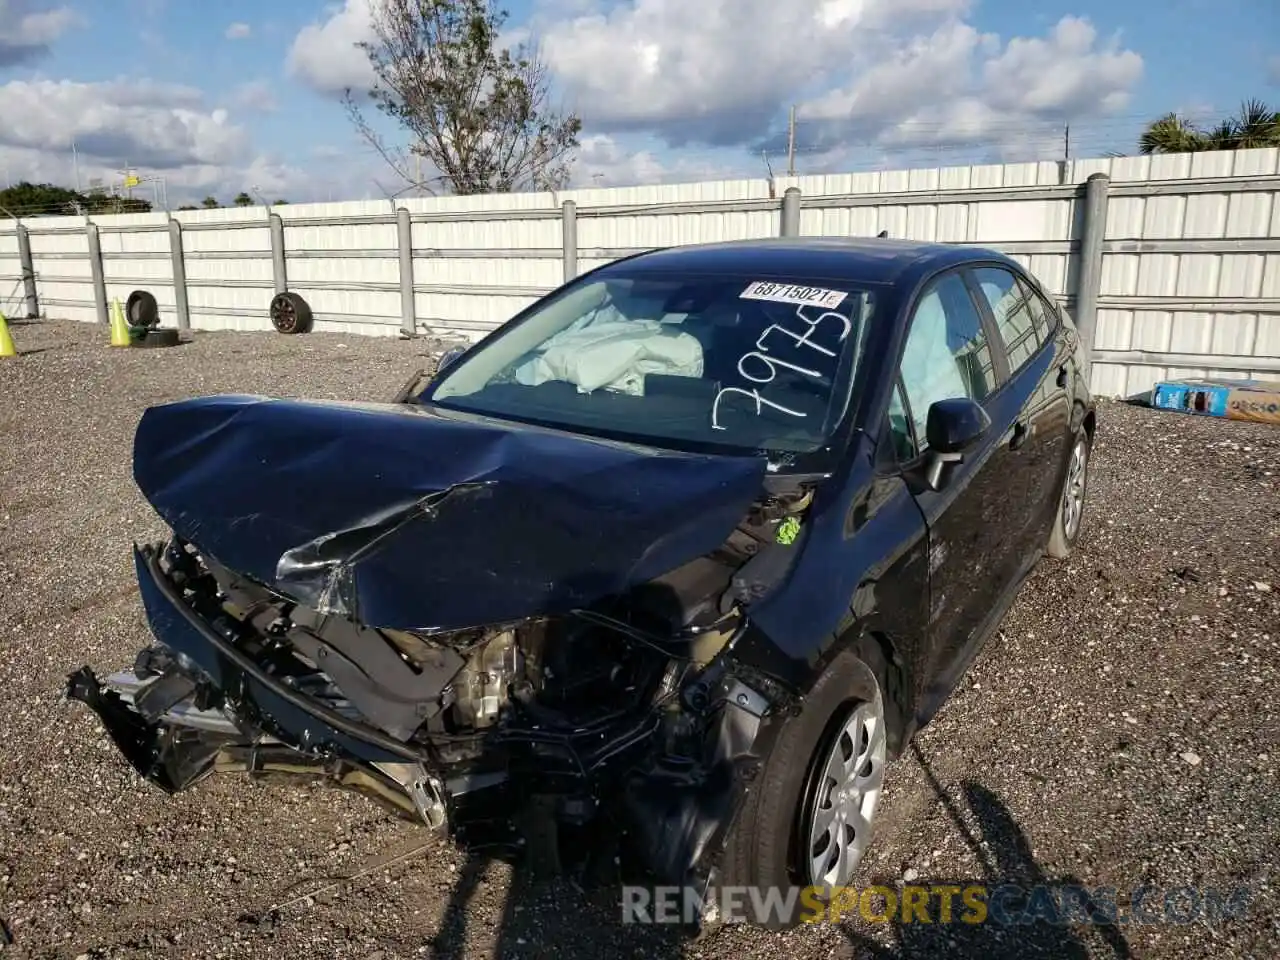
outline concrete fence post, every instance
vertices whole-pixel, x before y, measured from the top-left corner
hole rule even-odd
[[[284,226],[282,218],[277,213],[270,213],[269,218],[274,288],[276,294],[286,292],[288,288],[286,264]]]
[[[1084,209],[1076,288],[1074,292],[1075,307],[1074,318],[1087,362],[1091,365],[1097,325],[1097,303],[1101,285],[1103,250],[1108,219],[1109,177],[1103,173],[1096,173],[1089,176],[1085,184]]]
[[[798,237],[800,233],[801,191],[798,187],[793,186],[786,189],[783,197],[781,214],[780,237]]]
[[[88,239],[88,249],[97,317],[98,322],[105,325],[109,325],[110,321],[100,239],[99,226],[89,221],[86,226],[86,231]]]
[[[566,200],[562,204],[563,279],[566,283],[578,276],[578,257],[576,203],[571,200]]]
[[[397,208],[396,213],[400,294],[401,306],[401,336],[407,338],[413,338],[416,334],[416,301],[414,287],[413,240],[411,212],[405,208]]]
[[[39,310],[35,272],[28,230],[20,221],[16,226],[17,239],[20,263],[20,269],[24,288],[26,319],[36,319],[39,315]]]
[[[170,248],[173,284],[175,293],[176,323],[179,331],[190,331],[190,314],[185,264],[184,246],[181,222],[171,217],[169,223]]]

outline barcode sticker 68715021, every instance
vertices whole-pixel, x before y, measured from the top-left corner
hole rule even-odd
[[[840,305],[848,295],[842,291],[796,284],[764,281],[752,282],[740,295],[740,299],[762,300],[806,306],[821,307],[830,310]]]

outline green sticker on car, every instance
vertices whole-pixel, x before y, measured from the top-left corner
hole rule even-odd
[[[798,536],[801,528],[801,524],[798,518],[791,516],[784,519],[777,528],[776,537],[777,542],[781,544],[788,545],[792,544]]]

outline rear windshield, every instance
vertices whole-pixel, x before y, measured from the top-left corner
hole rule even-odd
[[[852,285],[787,277],[627,275],[613,272],[588,277],[534,306],[533,311],[494,335],[444,373],[425,398],[443,407],[660,444],[729,446],[753,451],[806,452],[823,447],[843,414],[874,302],[873,292]]]

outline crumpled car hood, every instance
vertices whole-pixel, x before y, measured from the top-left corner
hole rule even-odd
[[[455,418],[427,406],[306,401],[224,394],[148,408],[134,435],[134,478],[140,489],[171,529],[222,565],[325,613],[347,615],[369,626],[411,630],[451,630],[559,613],[612,596],[712,550],[725,540],[763,489],[766,458],[675,453],[479,419]]]

